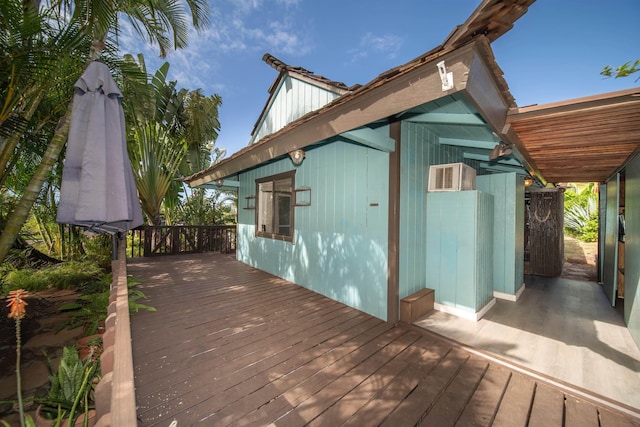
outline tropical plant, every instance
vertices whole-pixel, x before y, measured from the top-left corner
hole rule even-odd
[[[10,312],[8,317],[15,319],[16,352],[16,382],[18,402],[19,411],[21,426],[24,427],[27,423],[32,424],[30,417],[25,417],[22,398],[21,377],[21,352],[22,348],[21,335],[21,322],[26,313],[25,305],[28,305],[24,298],[29,295],[23,289],[11,291],[7,299]]]
[[[134,30],[144,38],[157,45],[163,57],[170,47],[181,48],[187,45],[189,26],[188,15],[195,29],[203,28],[208,22],[208,2],[204,0],[190,0],[186,2],[171,0],[160,2],[145,0],[136,2],[95,0],[53,2],[53,8],[41,8],[49,13],[45,18],[38,8],[39,2],[24,2],[20,0],[10,0],[1,4],[4,19],[6,8],[15,23],[35,16],[34,22],[29,28],[43,28],[50,18],[56,24],[51,26],[53,35],[65,34],[72,29],[79,29],[77,40],[73,43],[60,44],[61,53],[59,58],[65,58],[77,52],[77,41],[91,40],[91,47],[87,53],[89,59],[96,59],[108,44],[108,34],[118,37],[122,16],[128,18]],[[68,134],[71,115],[71,85],[68,85],[69,95],[66,101],[58,105],[67,105],[64,113],[57,122],[53,135],[49,140],[38,166],[7,220],[0,238],[0,262],[4,259],[26,221],[43,185],[49,177],[60,155]],[[34,102],[45,94],[43,82],[51,81],[57,84],[81,73],[82,67],[68,68],[56,78],[37,79],[33,76],[28,76],[19,82],[13,82],[11,72],[4,72],[3,76],[0,104],[7,107],[2,117],[8,117],[15,113],[23,113],[22,121],[31,119],[26,113],[35,111],[37,107],[26,106],[19,108],[19,98],[10,87],[33,88],[24,90]],[[2,140],[2,151],[16,151],[11,146],[16,137],[20,139],[23,132],[18,124],[21,120],[14,120],[7,137]],[[28,37],[19,36],[19,40],[26,40],[25,47],[20,52],[31,53],[31,44]],[[42,36],[36,30],[29,35]],[[12,59],[7,60],[3,55],[3,60],[9,65]],[[44,40],[50,41],[53,37],[43,36]],[[5,164],[0,164],[3,173],[6,169]]]
[[[66,328],[73,329],[71,328],[82,327],[85,335],[92,335],[97,332],[101,323],[106,320],[109,301],[109,290],[98,293],[89,294],[78,297],[76,301],[65,304],[58,308],[60,312],[70,312],[69,320],[60,326],[59,330]]]
[[[226,225],[235,224],[236,220],[236,214],[237,196],[232,192],[212,189],[212,190],[199,188],[189,191],[190,195],[185,200],[178,211],[174,214],[177,221],[186,225]]]
[[[55,420],[55,425],[60,426],[63,419],[69,419],[68,425],[72,425],[81,413],[87,420],[90,410],[94,409],[93,392],[94,380],[99,377],[99,362],[91,358],[82,361],[75,347],[69,346],[64,347],[57,371],[49,359],[51,371],[50,380],[50,388],[46,398],[39,399],[41,406],[38,412],[46,419]]]
[[[633,62],[629,61],[620,66],[616,67],[615,70],[612,66],[608,65],[601,70],[600,74],[606,77],[612,77],[616,78],[627,77],[632,74],[640,71],[640,59]]]
[[[218,109],[221,104],[221,99],[218,95],[206,96],[199,90],[190,91],[186,89],[176,90],[176,81],[167,81],[169,64],[165,63],[148,79],[130,79],[123,82],[123,90],[130,96],[135,96],[137,109],[124,109],[129,123],[133,123],[128,138],[129,152],[143,209],[150,223],[160,225],[161,212],[168,224],[174,223],[177,217],[176,212],[180,211],[183,199],[189,195],[183,185],[176,178],[194,173],[209,166],[212,154],[220,155],[224,150],[213,150],[220,126],[218,115]],[[138,70],[141,76],[147,73],[144,57],[140,55],[136,58],[128,54],[124,59],[130,67]]]
[[[598,240],[598,208],[596,188],[592,182],[580,192],[569,191],[565,192],[565,199],[564,222],[565,231],[570,235],[580,240],[587,242],[593,242]]]
[[[131,159],[132,167],[143,211],[151,224],[160,225],[160,212],[161,206],[186,152],[186,145],[174,142],[160,124],[148,124],[143,127],[137,127],[134,131],[132,137],[133,142],[130,146],[129,155]]]
[[[82,327],[86,335],[91,335],[97,332],[100,324],[106,320],[108,308],[110,292],[109,285],[111,276],[107,275],[108,280],[104,280],[102,290],[80,296],[75,301],[62,305],[58,311],[71,313],[68,321],[61,325],[58,329]],[[128,301],[130,314],[141,310],[154,311],[156,309],[139,301],[146,298],[145,294],[134,287],[140,283],[130,278],[128,281]]]

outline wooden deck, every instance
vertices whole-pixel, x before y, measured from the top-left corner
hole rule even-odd
[[[433,426],[625,426],[640,425],[640,418],[634,410],[618,405],[609,406],[607,399],[579,392],[490,357],[429,332],[405,325],[394,326],[303,288],[237,262],[230,255],[201,254],[133,260],[129,264],[129,273],[143,282],[140,286],[157,312],[138,312],[132,316],[132,339],[139,426],[167,426],[175,419],[178,426],[274,425]]]

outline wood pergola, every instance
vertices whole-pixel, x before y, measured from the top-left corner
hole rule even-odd
[[[626,90],[549,104],[510,109],[507,118],[507,133],[537,174],[550,183],[583,182],[603,182],[621,168],[630,157],[640,149],[640,87]]]

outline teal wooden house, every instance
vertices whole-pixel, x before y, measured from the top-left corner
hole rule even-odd
[[[287,64],[267,54],[263,59],[278,72],[265,107],[256,123],[249,145],[221,162],[188,178],[191,187],[234,188],[238,193],[238,260],[393,323],[399,320],[401,300],[427,289],[434,289],[435,308],[471,319],[479,319],[500,298],[516,301],[524,289],[525,241],[525,180],[539,186],[558,181],[547,179],[515,129],[521,116],[513,114],[518,110],[489,44],[509,29],[533,1],[527,0],[503,3],[487,0],[442,45],[409,62],[384,73],[365,85],[349,86]],[[626,216],[627,255],[639,258],[640,217]],[[631,206],[639,201],[638,158],[627,163],[627,204]],[[636,300],[640,270],[626,267],[627,292],[632,291]],[[630,304],[629,325],[640,342],[640,310]],[[619,199],[611,188],[607,183],[607,197]],[[605,266],[618,262],[609,257],[604,257]],[[613,251],[613,242],[604,250]]]

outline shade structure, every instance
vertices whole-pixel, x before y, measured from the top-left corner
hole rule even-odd
[[[75,84],[76,92],[74,99],[60,194],[57,218],[57,222],[87,227],[96,232],[114,233],[126,231],[143,224],[142,213],[129,157],[127,153],[124,115],[121,104],[122,95],[111,75],[107,65],[99,61],[91,62],[85,72]]]

